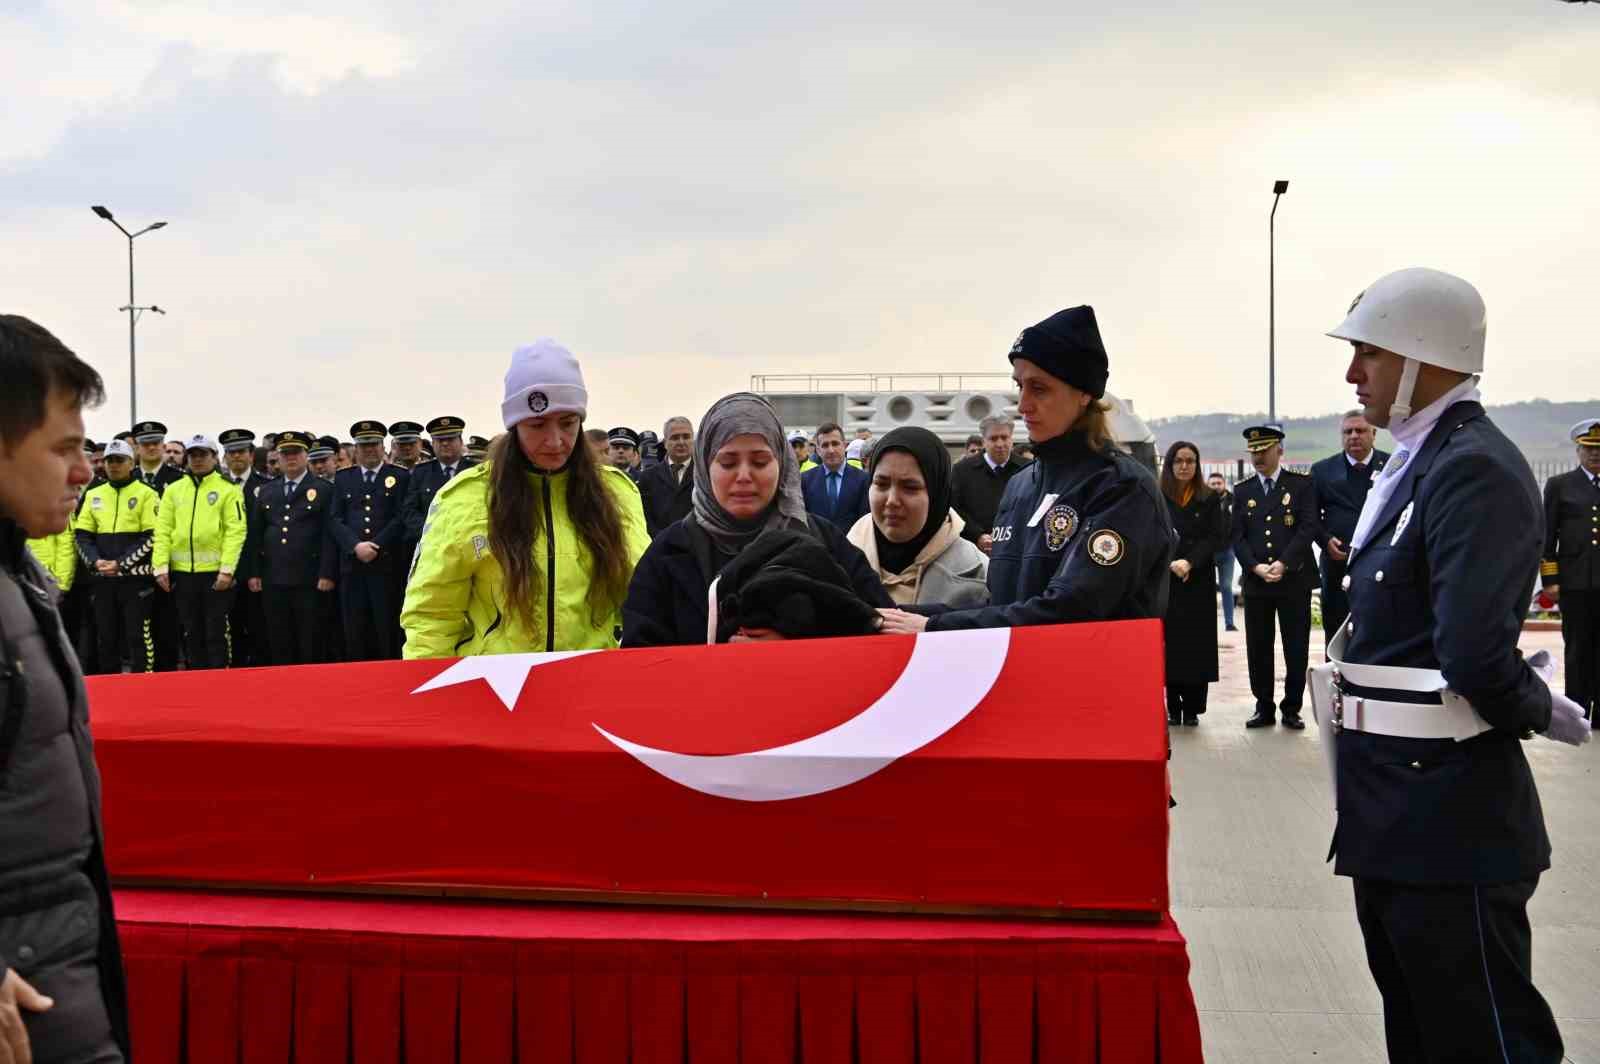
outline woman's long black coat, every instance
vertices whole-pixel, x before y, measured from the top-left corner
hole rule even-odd
[[[1203,500],[1192,500],[1182,508],[1170,498],[1165,501],[1178,543],[1173,559],[1185,559],[1193,567],[1187,582],[1170,574],[1168,602],[1165,618],[1166,678],[1168,684],[1193,685],[1218,681],[1216,553],[1224,546],[1226,537],[1221,514],[1220,496],[1213,493]]]

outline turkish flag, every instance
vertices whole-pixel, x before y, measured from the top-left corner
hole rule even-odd
[[[1162,913],[1166,906],[1167,788],[1159,621],[849,639],[106,677],[89,681],[111,867],[118,880],[313,888],[344,886],[557,892],[749,902],[889,904],[924,908]]]

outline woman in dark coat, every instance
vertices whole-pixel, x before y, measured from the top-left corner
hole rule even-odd
[[[1225,541],[1220,495],[1210,489],[1201,474],[1198,447],[1186,441],[1177,441],[1169,447],[1163,463],[1160,484],[1178,544],[1170,566],[1169,592],[1165,620],[1165,649],[1168,723],[1195,726],[1206,709],[1209,684],[1218,681],[1217,615],[1215,554]]]
[[[868,559],[829,521],[811,519],[806,512],[800,486],[798,463],[775,412],[767,400],[750,393],[737,393],[719,400],[706,414],[696,441],[692,513],[661,531],[637,563],[623,608],[622,647],[705,644],[718,641],[709,628],[708,590],[716,576],[763,532],[773,528],[808,531],[841,567],[860,598],[874,607],[893,605]]]

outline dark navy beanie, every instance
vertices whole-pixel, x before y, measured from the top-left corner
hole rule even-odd
[[[1023,330],[1009,352],[1009,359],[1025,358],[1059,379],[1098,400],[1103,397],[1109,373],[1108,360],[1092,306],[1084,305],[1062,310],[1042,321]]]

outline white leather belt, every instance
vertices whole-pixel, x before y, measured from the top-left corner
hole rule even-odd
[[[1439,670],[1349,663],[1340,660],[1346,641],[1346,629],[1342,627],[1328,647],[1332,684],[1330,702],[1332,731],[1349,730],[1406,738],[1467,740],[1492,729],[1464,698],[1449,690],[1445,679]],[[1395,702],[1357,696],[1345,690],[1346,685],[1440,695],[1439,705]]]

